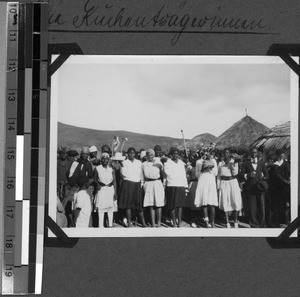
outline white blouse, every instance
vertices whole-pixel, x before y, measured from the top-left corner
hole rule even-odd
[[[197,160],[196,165],[195,172],[196,178],[197,176],[198,180],[202,172],[201,171],[204,160],[204,159],[200,158],[202,159]],[[218,167],[217,163],[215,159],[211,159],[211,160],[214,164],[214,167],[212,168],[211,173],[215,176],[219,175],[218,174]]]
[[[224,176],[228,177],[230,176],[234,176],[238,174],[238,165],[237,161],[236,164],[232,158],[227,165],[224,161],[222,161],[220,162],[218,168],[218,177]]]
[[[163,165],[159,162],[158,161],[154,162],[151,162],[147,161],[142,163],[142,169],[144,176],[145,177],[151,179],[159,179],[160,177],[160,167]]]
[[[167,186],[178,187],[188,187],[186,174],[185,167],[185,163],[179,159],[177,163],[170,159],[165,163],[165,164],[164,168],[166,176],[166,182]]]
[[[96,167],[96,169],[98,174],[98,178],[100,182],[106,185],[110,184],[113,180],[113,171],[112,167],[108,166],[106,168],[101,165],[100,165]]]
[[[132,161],[131,161],[127,159],[123,162],[123,167],[121,167],[121,172],[123,176],[123,179],[126,180],[134,182],[138,182],[142,181],[143,183],[142,164],[140,160],[135,159]]]

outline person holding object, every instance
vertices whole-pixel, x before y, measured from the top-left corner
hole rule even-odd
[[[163,166],[159,159],[154,160],[155,153],[153,149],[147,149],[146,152],[147,161],[142,163],[142,169],[144,177],[144,191],[145,193],[144,198],[144,202],[143,207],[149,207],[150,214],[151,220],[151,226],[155,228],[155,209],[157,216],[157,227],[161,227],[161,222],[162,208],[165,204],[165,195],[162,181],[164,173],[163,170]]]
[[[238,229],[238,216],[239,212],[242,208],[242,203],[241,190],[238,183],[237,176],[239,172],[238,165],[238,155],[234,154],[235,160],[231,157],[229,149],[223,149],[223,160],[219,163],[218,167],[218,171],[217,182],[219,193],[219,208],[225,212],[226,226],[228,228],[230,228],[229,216],[229,212],[234,212],[234,227]]]
[[[135,158],[136,152],[135,148],[131,147],[127,150],[128,158],[121,163],[121,173],[123,178],[120,190],[119,201],[118,205],[120,209],[126,209],[127,225],[128,227],[132,227],[132,210],[136,210],[139,214],[143,228],[147,226],[144,219],[143,210],[142,187],[144,182],[142,170],[142,165],[141,161]]]
[[[117,202],[116,185],[116,181],[114,169],[109,165],[110,157],[108,153],[103,153],[101,159],[101,164],[97,166],[94,172],[94,178],[98,185],[99,189],[95,197],[95,206],[98,210],[99,216],[99,227],[102,228],[104,227],[104,214],[107,213],[108,217],[109,227],[113,227],[113,212],[117,211]]]
[[[244,161],[241,173],[244,177],[246,181],[245,180],[244,188],[246,192],[247,199],[249,203],[249,222],[251,227],[258,228],[265,227],[266,220],[265,217],[265,195],[263,191],[258,187],[260,182],[268,178],[268,171],[263,161],[258,159],[258,151],[255,147],[251,151],[250,156],[251,158]]]
[[[76,228],[89,227],[91,216],[92,209],[92,205],[90,197],[87,191],[87,190],[89,186],[89,177],[87,176],[79,176],[77,182],[77,184],[79,188],[78,192],[75,193],[74,198],[73,204],[74,220],[74,224]]]
[[[164,170],[166,175],[166,189],[165,187],[166,201],[167,209],[171,212],[171,216],[173,227],[181,227],[182,219],[182,209],[186,204],[186,191],[188,186],[185,167],[185,163],[179,159],[179,149],[174,147],[173,146],[170,150],[171,159],[168,159],[164,166]],[[176,223],[176,216],[178,220],[178,223]]]
[[[218,206],[218,200],[216,184],[217,169],[217,165],[216,160],[207,158],[201,162],[196,163],[196,170],[198,179],[198,183],[196,191],[195,202],[195,207],[202,207],[204,216],[204,221],[207,228],[215,227],[215,207]],[[209,209],[209,213],[210,221],[208,218],[208,207]]]

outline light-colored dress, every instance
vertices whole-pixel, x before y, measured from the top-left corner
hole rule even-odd
[[[162,163],[158,160],[154,161],[156,162],[151,162],[147,161],[143,163],[142,164],[142,169],[144,176],[145,181],[144,184],[144,193],[145,191],[143,207],[144,206],[145,207],[152,206],[161,207],[165,205],[165,195],[163,185],[161,179],[160,172],[160,168],[163,168]],[[154,179],[150,181],[146,179]]]
[[[198,176],[198,183],[196,191],[195,201],[195,205],[196,207],[200,207],[209,205],[214,206],[218,206],[218,200],[216,183],[217,169],[217,163],[215,159],[210,160],[214,163],[214,167],[209,171],[201,172],[202,167],[204,159],[201,159],[197,161],[196,166],[196,176]]]
[[[74,196],[74,209],[80,209],[80,211],[76,221],[76,228],[87,227],[89,227],[90,219],[91,218],[92,206],[90,198],[86,190],[81,190],[77,192],[76,192]]]
[[[117,203],[114,199],[115,190],[113,185],[112,183],[114,179],[113,172],[113,168],[109,166],[106,167],[106,168],[101,165],[98,165],[95,170],[97,171],[98,175],[98,181],[103,184],[108,186],[105,186],[102,185],[95,198],[95,206],[98,207],[99,211],[107,212],[112,210],[113,211],[117,211]]]
[[[227,165],[224,161],[220,161],[218,168],[218,177],[219,199],[219,206],[221,210],[226,211],[233,211],[233,210],[237,211],[241,210],[242,206],[241,190],[238,183],[237,179],[232,177],[236,176],[238,173],[238,163],[235,163],[232,158]],[[231,178],[233,179],[226,180],[222,180],[222,176],[226,178]]]

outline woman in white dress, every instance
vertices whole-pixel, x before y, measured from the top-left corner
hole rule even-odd
[[[207,160],[199,159],[196,164],[196,175],[198,178],[198,183],[196,191],[195,202],[195,207],[202,207],[203,211],[204,221],[207,228],[215,227],[215,207],[218,206],[218,200],[216,182],[217,168],[217,164],[215,159],[205,159]],[[207,215],[209,211],[209,216]]]
[[[101,160],[101,165],[97,166],[95,170],[95,180],[99,186],[99,190],[96,195],[95,200],[95,205],[98,209],[99,215],[99,227],[102,228],[104,227],[104,215],[106,211],[108,215],[109,227],[113,227],[113,212],[117,211],[117,205],[116,184],[115,171],[109,164],[110,157],[108,153],[103,153]]]
[[[238,228],[238,214],[242,207],[242,203],[241,192],[238,182],[237,178],[238,172],[238,161],[231,158],[229,149],[224,149],[223,154],[224,160],[219,163],[218,170],[218,178],[219,200],[219,208],[225,212],[226,224],[227,228],[231,228],[229,221],[229,212],[233,211],[235,220],[234,225],[235,228]]]
[[[165,197],[163,183],[162,184],[163,176],[163,166],[159,159],[154,159],[155,153],[153,149],[148,149],[146,152],[147,161],[142,163],[142,169],[144,176],[144,200],[143,207],[149,207],[150,214],[151,220],[151,226],[155,228],[155,209],[157,216],[157,227],[161,227],[161,214],[162,208],[165,204]]]

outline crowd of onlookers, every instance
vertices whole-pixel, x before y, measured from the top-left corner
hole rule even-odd
[[[100,152],[95,146],[89,147],[83,147],[79,153],[66,146],[58,147],[57,170],[57,224],[62,227],[112,227],[116,224],[131,227],[138,224],[144,227],[159,227],[164,226],[181,227],[183,220],[192,227],[203,227],[212,228],[216,226],[216,221],[221,222],[224,227],[231,228],[239,228],[241,221],[255,228],[278,227],[289,222],[290,210],[290,162],[285,152],[280,149],[266,154],[252,147],[248,152],[238,154],[228,149],[218,150],[213,143],[206,147],[202,146],[196,151],[186,151],[173,147],[167,152],[163,152],[159,144],[150,149],[137,151],[132,146],[125,152],[114,152],[109,145],[102,145]]]

